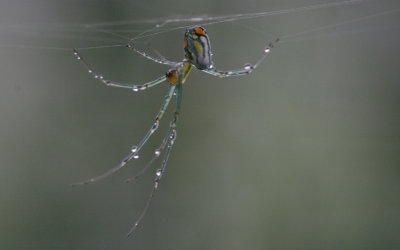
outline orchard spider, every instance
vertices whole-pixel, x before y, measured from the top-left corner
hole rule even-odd
[[[147,164],[138,174],[131,178],[127,179],[127,182],[131,182],[143,174],[161,154],[167,146],[167,150],[162,161],[161,167],[157,169],[152,191],[142,212],[133,226],[129,231],[127,235],[129,236],[133,233],[140,223],[149,207],[153,197],[158,187],[159,182],[165,170],[172,148],[177,136],[176,127],[181,106],[182,96],[182,86],[186,80],[193,66],[206,73],[219,77],[225,77],[245,75],[249,74],[260,65],[271,49],[278,41],[278,39],[274,42],[270,44],[264,49],[263,53],[255,64],[245,64],[243,69],[226,71],[220,71],[215,68],[212,60],[212,56],[209,39],[205,29],[199,26],[195,26],[186,30],[184,38],[184,44],[185,58],[180,62],[175,62],[160,58],[153,57],[144,52],[138,50],[130,44],[126,45],[127,48],[157,63],[168,65],[172,67],[166,74],[152,81],[142,84],[129,84],[121,83],[105,79],[101,74],[96,73],[82,57],[75,48],[73,51],[76,58],[82,62],[92,76],[108,86],[132,89],[134,91],[144,90],[157,85],[168,80],[170,87],[168,92],[152,126],[142,140],[136,145],[131,148],[131,153],[122,160],[120,164],[109,170],[103,174],[84,181],[72,184],[74,186],[92,183],[102,179],[117,171],[123,167],[133,158],[138,158],[140,150],[159,126],[160,121],[164,114],[173,96],[175,95],[175,108],[174,117],[171,122],[167,133],[159,147],[155,150],[153,158]]]

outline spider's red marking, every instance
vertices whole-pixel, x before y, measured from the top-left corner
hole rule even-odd
[[[199,35],[201,35],[206,36],[204,29],[200,27],[195,27],[194,29],[196,34]]]

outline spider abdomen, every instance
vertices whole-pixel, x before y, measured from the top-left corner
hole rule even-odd
[[[188,29],[185,34],[184,46],[186,59],[197,68],[200,70],[211,69],[213,68],[212,56],[210,44],[208,36],[206,33],[205,29],[199,26],[195,26],[195,27]]]

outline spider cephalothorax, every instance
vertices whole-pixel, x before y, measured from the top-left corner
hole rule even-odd
[[[184,61],[179,67],[178,67],[167,71],[166,76],[169,82],[170,82],[173,84],[181,83],[184,84],[192,68],[192,64],[189,62]]]

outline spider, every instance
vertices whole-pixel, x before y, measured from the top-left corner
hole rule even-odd
[[[175,96],[175,106],[174,117],[170,123],[169,128],[159,147],[156,149],[152,158],[138,174],[126,180],[126,182],[130,182],[136,179],[144,173],[162,153],[166,147],[166,151],[160,168],[156,170],[153,188],[142,212],[127,234],[128,237],[136,230],[148,209],[156,191],[158,188],[159,182],[165,171],[168,159],[177,136],[176,128],[181,107],[182,97],[182,87],[186,80],[193,66],[202,71],[211,75],[219,77],[241,76],[249,74],[260,65],[272,48],[280,40],[277,39],[266,47],[260,57],[255,64],[245,64],[242,69],[226,71],[220,71],[215,68],[212,60],[212,56],[209,39],[205,29],[199,26],[195,26],[186,30],[184,37],[184,49],[185,53],[184,58],[181,62],[176,62],[170,61],[164,58],[157,58],[138,50],[129,43],[126,47],[131,50],[154,62],[171,66],[172,68],[168,70],[166,74],[152,81],[142,84],[130,84],[117,82],[105,79],[101,74],[96,73],[88,63],[83,58],[76,49],[73,49],[74,54],[82,63],[93,77],[99,80],[107,86],[126,88],[131,89],[136,92],[155,86],[167,80],[170,86],[168,93],[164,96],[164,101],[151,127],[141,141],[136,145],[131,147],[131,152],[116,166],[101,175],[89,179],[84,181],[71,184],[75,186],[92,183],[100,180],[119,170],[127,164],[129,160],[139,158],[139,152],[151,136],[157,129],[162,118],[173,96]]]

